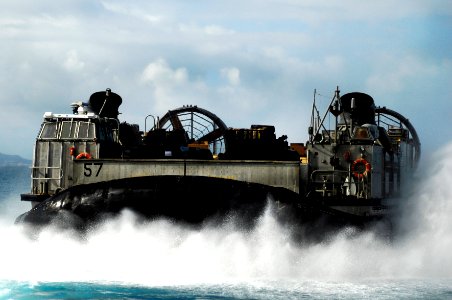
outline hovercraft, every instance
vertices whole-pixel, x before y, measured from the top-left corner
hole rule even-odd
[[[320,115],[314,96],[311,123],[308,128],[309,140],[305,143],[288,143],[285,135],[277,138],[273,125],[252,125],[248,128],[230,128],[215,114],[196,106],[186,106],[169,111],[161,117],[146,115],[144,131],[138,125],[121,122],[118,117],[122,98],[109,89],[91,95],[88,102],[72,102],[72,113],[62,114],[46,112],[36,140],[31,176],[31,193],[21,194],[21,200],[32,202],[32,209],[17,218],[17,222],[41,225],[61,220],[82,226],[119,213],[124,209],[129,209],[146,218],[166,217],[191,223],[200,223],[207,219],[235,215],[251,220],[262,213],[269,200],[301,221],[316,219],[319,215],[326,214],[348,221],[353,220],[366,221],[385,217],[398,197],[404,183],[414,171],[420,156],[420,142],[415,130],[409,121],[399,113],[384,107],[375,107],[372,96],[356,92],[343,95],[336,91],[324,115]],[[148,118],[153,120],[151,128],[147,130]]]

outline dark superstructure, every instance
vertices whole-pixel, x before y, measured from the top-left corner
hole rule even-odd
[[[341,96],[337,90],[325,114],[321,116],[314,99],[308,142],[288,144],[286,136],[276,137],[274,125],[253,125],[249,128],[230,128],[213,113],[196,106],[187,106],[168,111],[163,117],[146,116],[144,132],[136,125],[119,121],[118,116],[122,98],[108,89],[92,94],[88,103],[78,102],[72,103],[72,114],[57,114],[46,112],[36,141],[32,171],[31,193],[21,195],[22,200],[31,201],[33,209],[18,218],[18,222],[45,224],[58,220],[69,220],[81,225],[129,208],[146,217],[165,216],[194,223],[210,218],[233,214],[252,218],[260,213],[270,199],[276,203],[278,208],[289,208],[297,218],[311,219],[322,213],[348,220],[367,220],[385,216],[406,180],[415,168],[420,156],[420,142],[412,124],[401,115],[384,107],[376,107],[373,98],[363,93],[349,93]]]

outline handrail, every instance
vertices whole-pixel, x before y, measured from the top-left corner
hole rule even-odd
[[[311,181],[315,182],[317,181],[314,181],[314,177],[318,176],[319,175],[335,175],[335,173],[338,173],[338,175],[342,173],[343,174],[349,174],[349,171],[343,170],[314,170],[311,175]]]
[[[63,170],[59,167],[51,167],[41,166],[39,167],[31,167],[31,169],[60,169],[60,177],[33,177],[33,174],[31,178],[33,180],[61,180],[63,177]]]
[[[154,126],[151,128],[155,128],[156,126],[156,118],[152,115],[150,114],[146,116],[145,119],[145,134],[147,131],[147,119],[148,117],[152,117],[154,121],[152,122],[154,122]]]

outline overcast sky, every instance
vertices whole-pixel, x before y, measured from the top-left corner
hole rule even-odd
[[[70,113],[70,103],[76,100],[87,101],[91,93],[109,88],[123,96],[120,119],[144,126],[144,117],[149,114],[162,116],[166,111],[187,104],[197,105],[215,113],[230,127],[248,127],[252,124],[274,124],[278,135],[289,135],[289,142],[306,142],[314,88],[321,96],[317,97],[326,107],[338,85],[342,93],[360,91],[372,95],[378,106],[386,106],[408,117],[419,133],[424,153],[428,155],[452,140],[452,2],[445,0],[368,1],[354,0],[307,0],[149,1],[39,0],[1,0],[0,7],[0,152],[31,158],[34,141],[45,111]]]

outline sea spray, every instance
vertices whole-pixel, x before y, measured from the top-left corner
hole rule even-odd
[[[416,181],[417,186],[413,188],[414,194],[404,202],[402,206],[403,210],[399,219],[398,226],[402,228],[401,232],[398,236],[398,246],[405,249],[400,254],[405,257],[410,256],[413,264],[418,266],[419,275],[429,277],[452,277],[452,257],[448,254],[452,248],[452,191],[451,187],[452,181],[452,143],[450,143],[435,153],[428,169],[420,172],[420,178]]]
[[[452,259],[449,254],[452,244],[452,213],[451,190],[446,183],[451,182],[452,154],[452,144],[437,153],[437,162],[428,170],[420,170],[423,175],[410,197],[406,199],[396,227],[405,229],[396,231],[393,241],[380,237],[373,229],[362,232],[351,227],[345,228],[333,236],[318,243],[291,240],[291,236],[296,227],[282,226],[275,219],[273,207],[269,207],[253,229],[241,229],[232,221],[216,226],[207,225],[201,228],[193,228],[164,219],[142,222],[131,212],[125,211],[118,217],[102,224],[82,239],[74,232],[53,227],[49,227],[31,240],[25,233],[25,227],[12,225],[7,217],[1,220],[0,231],[3,241],[0,250],[0,279],[35,282],[111,282],[130,285],[156,286],[231,285],[244,284],[259,287],[302,290],[304,286],[316,287],[316,282],[346,282],[379,281],[452,277]]]

